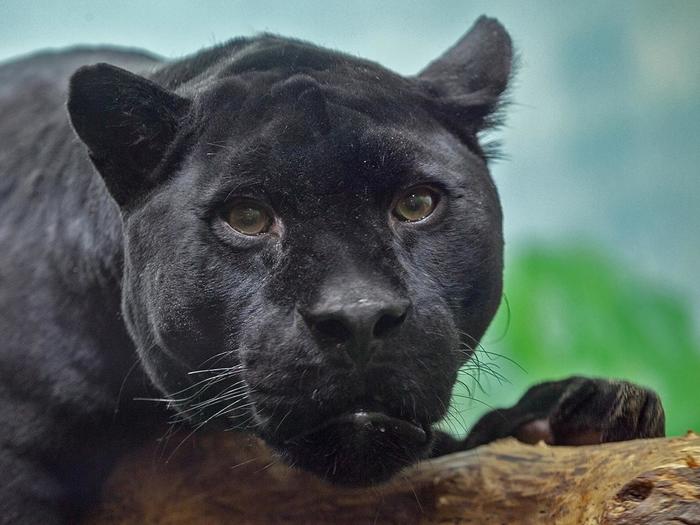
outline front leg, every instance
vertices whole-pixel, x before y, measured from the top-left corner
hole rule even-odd
[[[505,409],[498,409],[485,414],[474,426],[464,441],[459,442],[444,435],[438,435],[435,448],[435,455],[473,448],[495,440],[511,436],[527,443],[545,442],[551,445],[581,445],[664,436],[665,417],[661,402],[657,394],[650,390],[625,381],[572,377],[565,380],[541,383],[530,388],[515,406]]]

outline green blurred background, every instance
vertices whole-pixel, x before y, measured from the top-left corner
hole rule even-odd
[[[506,302],[478,354],[481,371],[476,384],[473,367],[465,370],[448,426],[462,433],[486,407],[513,403],[532,382],[578,374],[626,378],[654,387],[666,403],[669,434],[680,434],[690,427],[700,431],[700,277],[700,49],[700,0],[607,2],[383,1],[328,2],[246,1],[36,1],[0,0],[0,60],[41,48],[83,43],[111,43],[144,48],[174,58],[235,36],[267,31],[293,36],[376,60],[404,74],[413,74],[457,40],[482,12],[499,18],[510,31],[521,57],[507,126],[495,136],[505,144],[506,160],[493,164],[493,173],[503,199],[507,243]]]

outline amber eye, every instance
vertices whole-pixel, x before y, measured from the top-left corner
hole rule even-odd
[[[411,188],[399,198],[394,207],[393,214],[400,220],[407,222],[414,222],[419,221],[429,216],[434,210],[439,199],[438,194],[430,188],[426,187]]]
[[[264,207],[252,202],[242,202],[231,207],[225,216],[227,223],[235,230],[245,235],[254,236],[266,233],[270,228],[273,221],[271,215]]]

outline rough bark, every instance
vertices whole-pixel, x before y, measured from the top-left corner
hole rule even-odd
[[[290,469],[279,463],[259,441],[235,434],[205,435],[187,439],[175,453],[171,451],[183,438],[173,438],[166,444],[146,448],[121,462],[105,487],[103,505],[85,522],[91,524],[179,524],[332,523],[508,524],[601,525],[700,524],[700,436],[690,433],[686,437],[646,440],[580,447],[549,447],[543,444],[532,446],[508,439],[469,451],[424,462],[402,473],[392,483],[368,489],[338,489],[307,474]]]

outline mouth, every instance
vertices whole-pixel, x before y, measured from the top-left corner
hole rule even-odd
[[[392,416],[380,411],[357,410],[330,418],[315,426],[303,430],[274,447],[289,463],[308,471],[335,484],[358,487],[384,482],[402,469],[426,457],[431,449],[432,433],[431,428],[413,420]]]
[[[407,420],[390,416],[384,413],[360,410],[329,419],[286,440],[285,445],[297,442],[318,433],[321,433],[331,427],[340,427],[341,430],[354,435],[359,439],[370,440],[387,433],[391,434],[404,441],[419,444],[424,444],[428,442],[429,434],[421,424],[414,420]]]

